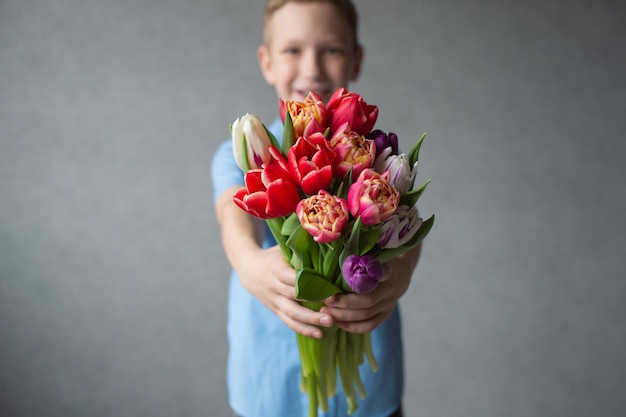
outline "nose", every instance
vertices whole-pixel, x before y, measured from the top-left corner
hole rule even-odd
[[[305,52],[301,61],[300,74],[310,80],[315,80],[315,81],[323,79],[324,73],[324,67],[323,54],[320,52],[313,49],[310,49]]]

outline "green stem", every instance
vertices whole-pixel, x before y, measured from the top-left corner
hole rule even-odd
[[[347,344],[347,332],[339,329],[338,353],[337,360],[342,384],[348,405],[348,414],[352,414],[358,407],[354,390],[351,360]]]
[[[308,379],[307,383],[308,383],[309,407],[309,417],[317,417],[317,408],[318,408],[316,391],[316,378],[313,373]]]
[[[371,342],[371,335],[370,333],[366,333],[365,335],[364,333],[364,347],[365,353],[371,368],[374,372],[377,372],[379,368],[372,349]]]
[[[292,256],[292,252],[290,248],[286,245],[286,241],[285,237],[281,233],[282,225],[284,221],[282,218],[275,218],[271,219],[266,219],[266,222],[274,238],[282,251],[283,255],[286,260],[290,260]]]

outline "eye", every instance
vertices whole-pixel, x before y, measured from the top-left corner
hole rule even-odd
[[[340,55],[344,53],[343,49],[339,47],[335,46],[330,46],[325,49],[325,53],[331,55]]]
[[[297,55],[300,53],[300,49],[296,47],[288,47],[283,50],[284,55],[285,54],[290,55]]]

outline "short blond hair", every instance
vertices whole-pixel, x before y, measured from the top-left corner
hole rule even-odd
[[[334,5],[346,20],[352,33],[355,48],[359,47],[358,35],[358,17],[356,9],[351,0],[267,0],[264,12],[264,41],[267,46],[268,44],[268,31],[267,29],[268,23],[275,12],[288,3],[328,3]]]

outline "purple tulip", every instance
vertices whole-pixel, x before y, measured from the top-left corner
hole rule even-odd
[[[350,288],[355,292],[361,294],[368,293],[375,289],[378,285],[379,281],[383,274],[383,268],[381,263],[373,257],[368,255],[361,256],[357,255],[350,255],[345,260],[341,268],[344,279]]]
[[[396,155],[399,153],[398,138],[396,134],[392,132],[390,132],[387,134],[381,130],[377,129],[371,132],[367,137],[369,139],[373,139],[375,144],[376,150],[376,158],[387,148],[392,149],[388,153],[388,155]]]

